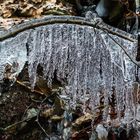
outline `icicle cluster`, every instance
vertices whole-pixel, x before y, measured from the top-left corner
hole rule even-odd
[[[118,113],[119,119],[125,107],[127,111],[131,111],[133,115],[132,109],[133,99],[132,93],[133,89],[133,83],[135,79],[135,65],[130,61],[128,57],[120,47],[108,37],[108,35],[101,31],[87,26],[72,25],[68,24],[55,24],[44,27],[39,27],[31,31],[29,37],[28,43],[29,49],[28,61],[29,65],[29,74],[32,85],[34,88],[36,81],[36,74],[37,68],[39,64],[43,67],[43,71],[45,79],[47,80],[50,87],[55,73],[57,78],[57,79],[66,85],[66,92],[72,99],[72,104],[75,105],[76,103],[86,99],[86,97],[91,98],[91,103],[93,111],[100,104],[100,96],[104,96],[104,105],[108,105],[108,100],[112,94],[112,88],[114,87],[116,95],[117,105],[116,109]],[[135,58],[134,54],[136,54],[136,44],[126,41],[116,36],[112,36],[118,42],[126,49],[128,53],[131,57]],[[105,109],[104,114],[104,119],[107,119],[108,111],[109,110]]]
[[[20,66],[21,71],[26,60],[27,49],[28,51],[28,68],[30,80],[33,88],[36,83],[37,69],[38,65],[42,66],[44,78],[48,81],[48,86],[52,87],[51,86],[55,74],[57,78],[65,87],[65,93],[72,99],[70,104],[75,105],[79,102],[85,102],[86,99],[90,99],[92,110],[95,111],[96,107],[100,105],[100,97],[105,97],[103,102],[105,107],[103,115],[103,119],[107,120],[109,113],[109,98],[111,101],[111,96],[114,91],[116,98],[116,107],[118,118],[121,119],[121,114],[125,109],[125,117],[126,121],[131,120],[135,113],[135,103],[133,97],[133,84],[135,80],[135,74],[136,68],[135,66],[124,52],[107,34],[100,30],[88,26],[84,26],[68,24],[54,24],[50,25],[38,27],[19,34],[14,38],[8,39],[0,43],[1,47],[2,46],[0,51],[1,55],[0,62],[1,62],[0,67],[0,79],[2,79],[2,74],[5,63],[13,56],[18,61]],[[114,35],[110,35],[123,46],[131,57],[135,58],[136,50],[136,44],[122,39]]]

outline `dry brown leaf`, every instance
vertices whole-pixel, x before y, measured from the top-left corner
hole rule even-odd
[[[7,10],[9,9],[3,11],[2,15],[4,18],[8,18],[12,16],[12,10]]]
[[[41,113],[42,116],[46,118],[47,118],[53,115],[54,109],[52,108],[48,109],[47,109]]]
[[[86,114],[78,118],[73,125],[80,125],[85,122],[90,121],[91,121],[93,117],[94,116],[88,113],[86,113]]]
[[[31,0],[32,2],[38,4],[36,3],[40,3],[44,1],[42,0]]]
[[[4,2],[5,5],[11,4],[14,4],[14,0],[7,0],[5,1]]]
[[[50,118],[51,120],[57,122],[55,121],[60,121],[65,117],[61,116],[55,115]]]
[[[64,5],[63,4],[60,0],[59,4],[57,0],[17,0],[19,1],[11,0],[5,0],[7,1],[3,1],[0,6],[0,16],[4,17],[5,18],[20,16],[25,17],[38,17],[42,15],[48,14],[61,15],[68,15],[70,14],[75,15],[75,13],[73,9],[73,6],[69,4],[68,5],[66,1]]]

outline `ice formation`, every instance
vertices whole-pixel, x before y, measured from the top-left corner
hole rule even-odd
[[[96,128],[96,132],[98,133],[98,138],[101,140],[107,140],[108,132],[107,131],[102,124],[98,124]]]
[[[50,87],[55,73],[58,80],[65,84],[66,92],[72,99],[73,106],[79,100],[84,100],[86,96],[91,97],[93,111],[100,103],[100,98],[101,94],[104,94],[104,104],[108,106],[108,98],[111,98],[112,92],[112,88],[115,88],[117,102],[117,106],[118,118],[125,106],[126,110],[131,110],[131,106],[133,103],[132,91],[133,89],[133,83],[135,80],[135,72],[136,68],[134,64],[130,61],[128,57],[120,47],[108,37],[109,36],[100,30],[94,29],[92,27],[76,25],[64,24],[56,24],[52,25],[49,25],[45,27],[39,27],[31,31],[29,37],[28,43],[29,49],[28,59],[29,67],[29,74],[32,85],[34,88],[36,81],[36,76],[37,66],[40,64],[43,68],[44,76],[47,80]],[[118,37],[113,35],[113,36],[121,45],[125,47],[131,57],[135,58],[136,50],[136,44],[129,42]],[[107,119],[107,113],[104,114],[104,119]]]
[[[18,73],[21,71],[27,59],[28,63],[28,68],[30,80],[32,84],[32,88],[34,88],[36,81],[37,69],[38,65],[42,66],[43,70],[44,79],[48,80],[48,86],[52,87],[51,86],[55,74],[57,78],[65,87],[63,93],[67,94],[71,99],[71,105],[75,106],[79,102],[83,102],[85,105],[85,100],[90,98],[90,105],[92,108],[93,112],[99,111],[95,109],[100,105],[101,99],[102,96],[104,99],[103,103],[105,107],[103,114],[103,120],[107,121],[109,116],[110,110],[109,101],[111,101],[112,94],[115,93],[116,99],[116,109],[119,121],[124,121],[129,122],[135,120],[137,115],[137,104],[134,98],[134,84],[136,80],[136,72],[137,68],[135,64],[131,62],[129,58],[121,48],[103,31],[89,26],[72,24],[61,24],[57,23],[51,25],[43,26],[28,30],[18,34],[16,37],[4,40],[0,43],[1,47],[0,53],[1,55],[0,62],[0,79],[4,78],[3,77],[4,66],[9,60],[12,56],[19,64],[19,68]],[[119,37],[111,34],[110,35],[125,48],[129,55],[135,59],[137,48],[137,42],[130,42]],[[122,112],[125,112],[123,118],[122,116]],[[14,59],[10,59],[11,62]]]
[[[11,68],[10,72],[9,70],[10,77],[8,78],[16,78],[19,73],[20,73],[24,66],[26,61],[27,61],[27,51],[26,46],[28,34],[28,32],[23,32],[25,33],[22,33],[18,35],[14,38],[10,38],[2,42],[0,42],[0,81],[3,80],[5,73],[5,69],[7,65],[8,67],[8,64]]]

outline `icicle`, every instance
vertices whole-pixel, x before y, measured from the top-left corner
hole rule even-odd
[[[140,12],[140,1],[139,0],[135,0],[136,6],[136,13],[139,14]]]
[[[38,61],[39,57],[38,52],[40,48],[40,46],[38,46],[38,42],[39,44],[40,40],[38,40],[38,38],[39,35],[37,34],[40,34],[38,29],[38,31],[37,30],[31,31],[28,42],[29,49],[28,47],[29,51],[28,60],[28,66],[29,64],[28,68],[30,81],[32,83],[31,86],[33,91],[36,82],[37,68],[37,67],[39,63]]]
[[[108,132],[102,124],[98,124],[96,128],[96,131],[98,135],[98,139],[101,140],[107,140]]]

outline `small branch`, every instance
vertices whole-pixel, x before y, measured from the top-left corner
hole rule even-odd
[[[128,57],[133,63],[139,67],[140,67],[140,62],[137,61],[132,58],[128,53],[125,48],[126,47],[124,47],[120,44],[110,35],[109,34],[109,33],[104,30],[103,30],[116,44],[121,48]]]
[[[31,91],[32,90],[31,87],[28,86],[17,80],[16,79],[16,83],[19,84],[19,85],[24,87],[30,90]],[[32,92],[38,93],[42,95],[43,95],[45,94],[37,90],[35,90]]]
[[[49,139],[50,136],[46,133],[45,129],[41,126],[41,125],[38,120],[38,118],[36,121],[39,126],[41,129]]]
[[[16,125],[20,126],[18,125],[22,123],[30,120],[30,118],[26,118],[28,119],[25,119],[10,125],[4,128],[2,128],[0,127],[1,130],[5,132],[10,130],[11,128],[16,127],[18,126]]]
[[[36,121],[39,126],[44,133],[47,137],[48,138],[50,139],[50,137],[46,132],[45,130],[41,125],[39,121],[40,108],[39,110],[39,111],[37,115]],[[46,96],[42,101],[40,105],[41,108],[42,103],[48,98]]]
[[[22,118],[26,116],[25,115],[30,107],[32,106],[32,102],[29,106],[28,105],[24,112],[22,116]]]
[[[50,16],[40,19],[35,19],[21,24],[17,25],[6,31],[2,33],[1,33],[0,37],[0,41],[2,41],[11,37],[13,37],[19,33],[29,29],[32,29],[36,27],[47,25],[56,24],[56,23],[61,24],[77,24],[83,26],[90,26],[94,28],[96,28],[102,30],[106,30],[108,33],[113,34],[130,41],[133,42],[136,40],[135,36],[127,33],[123,31],[106,24],[103,22],[99,23],[99,25],[95,18],[94,20],[88,21],[87,22],[86,18],[79,17],[73,16]],[[93,22],[94,21],[96,22]]]

